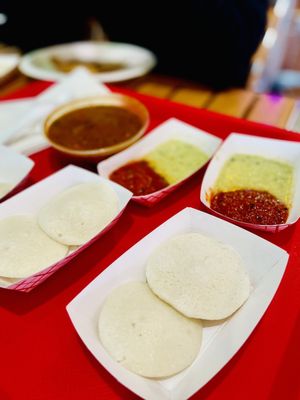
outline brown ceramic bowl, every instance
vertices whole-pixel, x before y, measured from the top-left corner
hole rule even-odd
[[[94,160],[98,160],[116,153],[128,147],[137,141],[144,133],[149,123],[149,113],[145,106],[137,100],[128,96],[117,94],[108,94],[95,97],[85,98],[73,101],[57,108],[46,118],[44,125],[44,134],[49,143],[60,152],[70,157],[75,158]],[[64,144],[59,143],[49,136],[49,130],[53,123],[65,115],[66,115],[77,110],[94,107],[96,106],[110,106],[126,110],[138,117],[141,123],[139,128],[130,137],[115,144],[104,147],[88,149],[75,149]]]

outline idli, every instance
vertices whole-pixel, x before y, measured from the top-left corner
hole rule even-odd
[[[66,245],[81,245],[91,239],[113,220],[118,213],[119,209],[119,201],[116,193],[109,185],[101,182],[95,183],[83,183],[72,187],[59,194],[49,201],[40,211],[38,215],[38,221],[41,228],[53,239]]]
[[[233,248],[212,238],[196,233],[189,233],[173,237],[164,243],[149,257],[146,267],[146,275],[148,284],[155,294],[188,317],[212,320],[218,320],[228,317],[244,303],[250,294],[250,281],[240,256]]]
[[[131,282],[114,289],[105,301],[99,317],[99,336],[104,347],[113,358],[124,367],[137,374],[151,378],[161,378],[173,375],[188,367],[195,359],[200,349],[202,337],[202,325],[200,321],[187,318],[159,299],[149,288],[147,284],[140,282]]]
[[[68,247],[56,242],[43,232],[40,228],[34,216],[26,215],[16,215],[0,220],[0,276],[4,278],[25,278],[47,267],[63,258],[68,253]]]

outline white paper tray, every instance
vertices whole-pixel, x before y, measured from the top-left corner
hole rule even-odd
[[[0,202],[5,200],[9,197],[13,195],[22,185],[28,176],[34,165],[34,162],[30,159],[14,151],[7,147],[0,145],[0,183],[7,183],[12,185],[11,189],[4,197],[0,198]]]
[[[200,197],[201,202],[215,214],[231,222],[247,228],[266,231],[274,233],[283,230],[298,220],[300,216],[300,143],[296,142],[272,139],[241,134],[231,133],[216,153],[208,166],[204,176],[201,188]],[[294,186],[292,204],[287,221],[283,224],[269,225],[262,225],[246,223],[229,218],[211,209],[209,201],[211,191],[224,165],[234,154],[242,154],[255,155],[274,159],[288,163],[294,167]]]
[[[119,200],[119,213],[114,220],[89,241],[84,244],[61,260],[56,263],[29,277],[22,279],[15,283],[10,285],[6,285],[0,281],[0,287],[26,292],[31,290],[42,282],[76,256],[111,228],[118,220],[131,197],[132,193],[121,186],[100,177],[96,174],[75,166],[69,165],[58,172],[39,182],[3,203],[0,208],[0,219],[19,214],[31,214],[36,215],[41,207],[45,204],[54,196],[72,186],[86,182],[97,182],[102,181],[114,188]]]
[[[181,140],[195,146],[207,154],[210,159],[222,141],[217,137],[179,120],[172,118],[164,122],[154,129],[147,135],[129,148],[103,161],[98,164],[98,173],[107,179],[112,172],[128,162],[140,159],[160,144],[171,139],[176,139]],[[175,184],[167,186],[167,187],[150,194],[141,196],[133,196],[133,200],[143,205],[152,206],[158,202],[186,181],[192,175],[191,173],[188,177]]]
[[[133,392],[146,399],[157,400],[169,399],[176,400],[182,400],[189,397],[207,383],[233,356],[247,339],[263,315],[271,301],[278,287],[284,272],[288,259],[288,255],[285,251],[265,240],[243,229],[210,215],[191,208],[186,208],[161,225],[126,252],[105,270],[68,304],[67,310],[74,326],[82,340],[97,360],[121,383]],[[103,347],[98,337],[98,320],[101,307],[108,294],[115,288],[130,280],[145,281],[145,265],[148,258],[155,248],[164,241],[175,235],[189,232],[198,232],[212,237],[234,247],[239,253],[243,259],[251,281],[252,289],[249,299],[237,312],[224,323],[208,324],[203,331],[203,343],[198,356],[192,365],[187,369],[171,378],[160,380],[147,379],[130,372],[113,360]]]

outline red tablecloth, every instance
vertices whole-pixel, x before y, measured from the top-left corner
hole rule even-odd
[[[113,261],[136,242],[164,221],[186,206],[201,208],[199,194],[203,172],[200,172],[182,187],[153,208],[149,209],[130,203],[119,222],[111,231],[28,295],[0,289],[1,357],[0,386],[0,399],[41,399],[45,400],[74,399],[136,399],[135,395],[118,383],[93,357],[85,347],[74,330],[64,308],[85,286]],[[260,234],[290,252],[290,260],[283,280],[268,310],[246,343],[227,365],[202,389],[194,395],[194,399],[222,400],[292,399],[300,398],[300,381],[299,377],[300,357],[300,222],[278,234]],[[300,135],[270,127],[220,115],[206,111],[177,104],[167,101],[131,93],[144,102],[151,114],[151,128],[170,117],[176,117],[224,138],[232,131],[299,141]],[[36,164],[30,176],[30,183],[36,182],[68,163],[50,148],[32,156]],[[35,83],[16,93],[13,97],[24,97],[37,94],[46,87],[47,83]]]

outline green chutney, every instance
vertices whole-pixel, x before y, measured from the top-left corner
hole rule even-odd
[[[175,139],[171,139],[154,148],[153,150],[143,157],[143,160],[147,161],[151,168],[165,179],[170,184],[174,184],[186,178],[204,165],[209,160],[209,156],[203,152],[197,147],[191,144]]]

